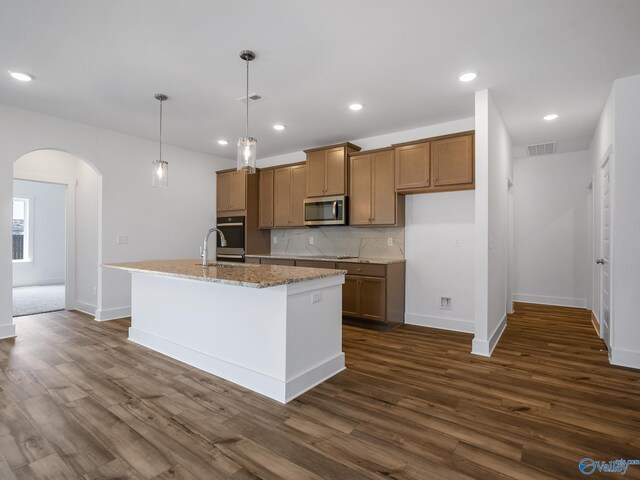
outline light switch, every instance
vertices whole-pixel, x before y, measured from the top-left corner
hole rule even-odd
[[[128,236],[125,234],[118,234],[116,240],[118,245],[123,245],[128,244]]]
[[[273,244],[277,244],[277,236],[274,236],[273,239]]]

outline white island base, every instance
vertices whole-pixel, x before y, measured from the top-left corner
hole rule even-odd
[[[132,322],[129,331],[129,340],[269,397],[282,403],[286,403],[346,368],[342,349],[342,286],[344,275],[340,275],[263,288],[255,288],[145,273],[132,272]]]

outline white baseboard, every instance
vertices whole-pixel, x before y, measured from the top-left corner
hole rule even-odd
[[[131,316],[131,307],[130,306],[126,307],[122,307],[106,309],[95,309],[95,321],[106,321],[119,319],[126,318]]]
[[[495,328],[488,340],[482,340],[474,338],[472,342],[472,354],[480,355],[490,357],[507,325],[507,317],[506,313],[502,319]]]
[[[96,312],[96,306],[84,302],[78,301],[76,301],[75,306],[75,310],[85,313],[92,316],[95,316]]]
[[[452,331],[468,333],[474,333],[474,322],[469,320],[453,319],[449,318],[410,313],[405,313],[405,323],[407,324]]]
[[[514,301],[517,302],[540,304],[558,306],[574,307],[579,308],[586,308],[586,304],[587,302],[585,298],[555,297],[518,293],[514,293]]]
[[[16,336],[15,325],[11,324],[12,325],[0,325],[0,339],[4,339],[11,338]]]
[[[259,393],[282,403],[286,403],[345,369],[345,359],[344,352],[326,360],[294,378],[284,381],[224,360],[138,329],[130,327],[128,340],[217,376]]]
[[[612,348],[609,353],[609,357],[610,363],[614,365],[632,368],[636,369],[640,369],[640,351],[627,350],[618,348]]]

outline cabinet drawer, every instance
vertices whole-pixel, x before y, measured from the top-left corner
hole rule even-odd
[[[386,274],[386,265],[370,264],[359,263],[341,262],[337,263],[337,269],[342,270],[347,270],[348,274],[353,275],[358,275],[375,276],[384,277]]]
[[[335,269],[336,265],[334,262],[321,261],[299,260],[295,260],[295,266],[312,268],[316,268]]]
[[[295,265],[295,261],[291,259],[284,259],[266,258],[262,258],[261,260],[261,264],[270,265],[292,266],[294,266]]]

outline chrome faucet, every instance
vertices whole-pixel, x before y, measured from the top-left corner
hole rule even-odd
[[[210,235],[215,231],[215,232],[219,233],[221,241],[221,246],[225,248],[227,244],[226,239],[222,231],[215,227],[214,227],[209,230],[204,239],[202,251],[201,255],[202,259],[202,266],[208,266],[208,243]]]

